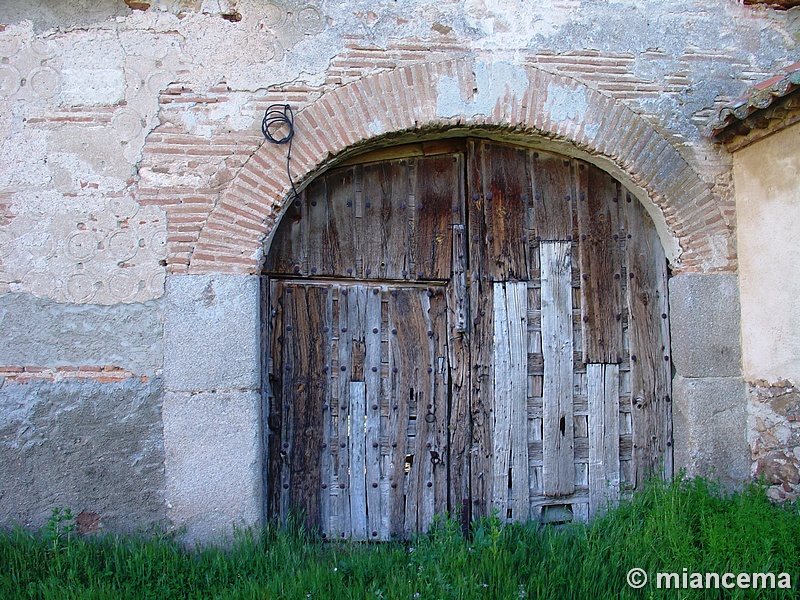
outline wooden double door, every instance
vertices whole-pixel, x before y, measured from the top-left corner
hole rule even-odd
[[[471,139],[407,146],[365,156],[318,178],[304,191],[279,224],[266,260],[264,281],[267,417],[267,510],[280,522],[297,513],[309,529],[329,539],[385,540],[427,530],[436,514],[456,516],[464,522],[497,513],[503,520],[556,522],[587,519],[652,474],[671,475],[671,374],[667,301],[667,263],[653,224],[640,203],[606,172],[579,160],[483,140]]]

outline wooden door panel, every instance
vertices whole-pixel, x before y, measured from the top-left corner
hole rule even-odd
[[[543,152],[473,139],[464,153],[417,155],[343,167],[316,179],[289,210],[275,236],[265,269],[284,279],[270,281],[269,387],[273,397],[268,416],[268,511],[285,522],[293,512],[302,512],[309,529],[331,539],[384,540],[428,530],[435,515],[450,511],[468,529],[470,520],[497,513],[505,520],[554,522],[589,519],[654,472],[671,473],[670,374],[666,260],[649,216],[618,182],[593,165]]]

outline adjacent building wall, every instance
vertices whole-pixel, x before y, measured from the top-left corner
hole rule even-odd
[[[800,125],[796,124],[746,146],[734,154],[742,315],[743,373],[749,396],[749,439],[753,457],[753,475],[764,477],[771,486],[770,495],[777,499],[795,499],[800,488],[800,268]]]

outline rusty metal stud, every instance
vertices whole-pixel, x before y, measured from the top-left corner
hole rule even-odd
[[[432,408],[432,404],[430,402],[427,406],[428,409],[431,409]]]
[[[291,325],[287,325],[286,328],[287,331],[292,331],[292,327]]]
[[[345,488],[345,484],[344,483],[340,483],[339,485],[340,489],[344,489]],[[342,532],[342,536],[344,537],[345,536],[344,532]]]
[[[432,443],[428,442],[426,444],[426,448],[430,449],[432,445],[430,444]]]
[[[402,211],[407,209],[407,205],[405,203],[401,203],[400,207]]]
[[[473,237],[473,241],[478,242],[480,241],[480,236],[478,235],[476,235]]]
[[[433,291],[429,290],[427,290],[426,294],[429,298],[433,296]]]
[[[617,203],[618,203],[618,199],[619,198],[615,197],[613,199],[612,197],[612,202]]]
[[[418,210],[422,211],[424,208],[424,204],[418,204],[418,207],[417,205]]]
[[[627,239],[631,239],[632,237],[632,235],[631,234],[627,234]]]
[[[372,444],[373,448],[376,448],[380,445],[376,442],[372,442],[374,443]]]
[[[614,275],[614,279],[617,280],[619,280],[621,278],[619,273],[615,273]]]
[[[667,447],[671,447],[672,444],[671,441],[667,441],[666,444]]]
[[[295,265],[293,269],[294,273],[299,273],[300,271],[300,267],[296,265]]]
[[[535,238],[537,242],[542,240],[541,236],[537,235]]]
[[[581,234],[580,239],[583,241],[585,241],[587,237],[586,234]]]
[[[480,197],[478,193],[474,193],[472,198],[473,198],[474,202],[475,201],[479,200]]]
[[[613,236],[613,238],[616,242],[619,238],[619,235],[615,233]]]
[[[397,404],[394,404],[393,406],[393,410],[398,410],[398,408],[399,408]],[[393,447],[396,447],[396,443],[395,444],[394,442]]]
[[[341,365],[340,368],[340,370],[344,372],[344,370],[345,372],[347,367],[345,365]]]
[[[453,205],[453,212],[457,213],[458,212],[460,211],[460,207],[457,205]]]
[[[371,273],[371,269],[367,268],[366,270],[365,268],[365,273],[366,275],[370,275]]]
[[[341,444],[340,442],[340,447],[343,448],[347,447],[346,446],[346,443],[342,442]]]
[[[526,242],[527,240],[527,236],[522,235],[521,240],[522,242]]]
[[[631,197],[629,195],[626,197],[626,201],[629,203],[633,202],[632,201]]]
[[[630,279],[634,279],[635,276],[633,272],[629,273],[629,277]]]
[[[312,267],[310,270],[310,271],[312,274],[316,274],[317,273],[317,269],[316,267]]]
[[[581,276],[584,281],[587,281],[589,279],[588,274],[585,274],[585,273]]]
[[[428,331],[427,332],[428,337],[433,337],[434,332],[430,330]]]
[[[347,327],[342,327],[341,330],[344,333],[348,332],[347,331]]]
[[[327,534],[323,532],[321,535],[322,538],[325,539],[327,538]]]
[[[370,207],[371,209],[371,204],[370,202],[366,202],[365,204],[365,208],[369,209]]]
[[[666,319],[667,318],[667,314],[666,313],[662,313],[661,316],[662,319]]]
[[[328,289],[323,287],[322,292],[323,295],[327,295],[328,293]]]
[[[378,405],[377,404],[373,404],[372,407],[373,410],[377,410],[378,409]]]
[[[631,361],[636,363],[637,359],[636,355],[631,355]]]
[[[426,485],[430,488],[433,485],[432,482],[428,481]]]
[[[317,206],[317,202],[315,201],[311,201],[311,203],[310,203],[312,207],[316,207]]]
[[[297,201],[292,205],[296,208],[301,208],[301,204],[300,201]]]
[[[589,322],[589,318],[588,315],[584,315],[583,317],[583,321],[584,323],[588,323]]]
[[[284,483],[283,485],[283,489],[287,489],[289,488],[289,484],[288,483]]]
[[[490,274],[490,275],[487,276],[487,280],[490,281],[494,281],[494,276]]]
[[[378,535],[378,532],[374,530],[372,532],[372,536],[375,537],[379,536]]]
[[[566,202],[570,202],[571,200],[571,196],[566,194],[565,199]]]
[[[377,372],[377,367],[373,366],[371,369],[372,372]]]
[[[372,332],[374,333],[372,334],[376,334],[380,331],[379,330],[378,328],[373,328]]]
[[[323,328],[323,332],[327,333],[328,331],[329,333],[330,328],[328,326],[324,326]]]
[[[669,362],[670,359],[668,355],[665,355],[664,358],[665,362]]]
[[[487,241],[493,241],[494,237],[492,234],[489,234],[487,237]]]
[[[329,407],[328,404],[323,404],[322,406],[322,410],[325,411],[327,411]]]
[[[290,365],[286,365],[285,368],[286,371],[290,371],[292,370],[292,366]]]
[[[397,367],[393,367],[392,370],[393,373],[397,373],[398,372],[398,368]]]
[[[350,275],[353,273],[353,269],[351,268],[347,268],[347,272],[349,276]],[[346,290],[343,290],[343,294],[347,295],[346,294]]]
[[[323,483],[321,487],[323,488],[321,489],[327,489],[327,484],[325,483]],[[323,538],[324,536],[326,534],[323,534]]]
[[[397,484],[395,483],[391,483],[391,487],[394,489],[398,488],[397,487]]]
[[[488,200],[492,200],[493,198],[493,194],[490,192],[486,194],[486,199]]]
[[[284,442],[283,445],[284,448],[289,448],[289,446],[290,446],[288,442]]]
[[[374,288],[373,291],[373,295],[377,295],[380,291],[378,288]]]
[[[665,395],[664,400],[667,402],[671,402],[671,398],[670,395]]]
[[[353,205],[352,201],[347,201],[346,205],[348,206],[346,207],[352,207]]]
[[[398,447],[397,446],[397,442],[392,442],[391,446],[394,448]]]
[[[435,415],[432,413],[427,413],[425,417],[425,421],[428,423],[433,423],[437,420],[436,419]],[[427,444],[427,447],[430,448],[430,444],[431,443]]]
[[[428,373],[432,373],[433,370],[432,367],[428,367],[427,370]]]
[[[392,334],[396,335],[397,333],[397,329],[395,328],[393,328],[391,332],[392,332]]]
[[[622,317],[621,313],[618,313],[615,315],[616,321],[621,321],[621,317]]]
[[[378,486],[377,482],[374,482],[370,485],[374,488],[377,488]],[[378,532],[373,532],[373,535],[376,535],[377,533]]]
[[[582,193],[580,194],[579,195],[579,199],[582,203],[586,199],[584,194]]]
[[[537,193],[534,194],[534,199],[538,201],[542,200],[541,199],[541,194]]]
[[[286,293],[290,294],[293,293],[293,288],[291,287],[287,287],[286,289]]]

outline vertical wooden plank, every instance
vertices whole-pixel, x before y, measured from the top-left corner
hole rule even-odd
[[[587,364],[587,385],[589,428],[589,517],[593,518],[604,506],[615,503],[618,498],[620,482],[619,423],[619,366],[615,364]]]
[[[468,326],[469,310],[466,277],[466,250],[463,225],[454,225],[453,248],[453,278],[447,287],[448,351],[450,374],[450,385],[451,405],[448,419],[450,432],[448,469],[450,481],[449,503],[452,516],[460,521],[464,535],[468,534],[471,517],[469,454],[468,450],[471,439],[470,384],[470,364]]]
[[[426,520],[429,529],[435,515],[444,515],[451,507],[449,500],[449,452],[451,388],[450,381],[451,370],[448,359],[448,312],[446,288],[436,287],[429,290],[430,295],[430,309],[428,315],[428,334],[431,346],[431,356],[433,367],[432,395],[427,407],[426,419],[429,430],[428,435],[431,445],[427,450],[426,460],[430,465],[431,480],[433,484],[433,512]]]
[[[268,436],[268,452],[269,462],[267,486],[267,511],[270,519],[280,522],[281,518],[280,505],[282,482],[282,473],[284,462],[282,455],[283,413],[283,384],[284,380],[283,365],[284,358],[283,353],[283,292],[281,283],[273,279],[270,283],[270,357],[273,366],[270,376],[270,385],[272,394],[267,418]]]
[[[650,217],[636,199],[626,194],[625,215],[628,234],[627,246],[629,327],[631,362],[631,391],[633,436],[635,471],[634,485],[638,486],[646,477],[653,474],[668,477],[672,475],[671,367],[668,321],[667,270],[664,251]]]
[[[509,505],[512,521],[524,522],[528,520],[530,511],[528,433],[528,398],[527,394],[528,382],[527,337],[528,333],[527,320],[527,303],[528,291],[526,282],[505,283],[509,329],[509,346],[511,362],[511,394],[509,398],[511,406],[511,493]]]
[[[351,405],[349,431],[350,472],[349,483],[351,519],[351,539],[357,541],[363,541],[367,539],[367,504],[365,475],[366,471],[366,434],[365,429],[366,409],[366,384],[362,381],[351,381],[350,386],[350,401]]]
[[[583,361],[595,363],[620,363],[623,352],[622,341],[622,318],[621,265],[619,253],[619,213],[620,185],[608,175],[592,165],[581,164],[577,168],[578,200],[576,204],[580,239],[579,250],[580,255]]]
[[[534,213],[534,226],[537,238],[543,241],[571,240],[573,229],[572,200],[573,196],[570,163],[566,158],[541,152],[535,152],[532,157],[533,161],[534,197],[535,202]]]
[[[365,416],[366,434],[366,479],[367,539],[374,540],[388,538],[388,526],[385,535],[381,536],[383,511],[380,486],[381,480],[380,464],[381,458],[381,430],[380,426],[381,412],[381,337],[382,321],[381,317],[382,301],[380,287],[374,286],[367,289],[366,300],[366,315],[365,326],[366,352],[364,369],[366,392]]]
[[[540,244],[541,288],[542,346],[544,358],[543,425],[543,475],[545,496],[564,496],[574,492],[574,472],[573,409],[573,361],[570,242],[547,242]]]
[[[493,358],[495,387],[494,391],[495,399],[493,438],[493,507],[500,512],[501,517],[519,521],[527,520],[529,511],[529,493],[527,377],[527,282],[513,283],[494,283],[494,323]]]
[[[327,393],[328,377],[322,370],[327,358],[324,331],[327,299],[320,286],[294,286],[292,295],[296,309],[292,321],[291,338],[293,342],[291,372],[293,396],[289,400],[292,406],[292,426],[289,452],[291,463],[291,479],[289,491],[293,509],[304,515],[307,531],[318,532],[321,524],[321,513],[320,492],[322,480],[321,463],[321,442],[323,430],[323,406]]]
[[[485,199],[483,207],[488,214],[485,216],[487,225],[486,236],[482,241],[486,244],[486,272],[496,280],[526,280],[528,275],[526,247],[528,230],[526,201],[530,193],[530,180],[525,150],[508,146],[483,142],[481,159],[483,172],[481,192]]]
[[[445,280],[450,278],[452,239],[452,215],[454,206],[460,210],[460,196],[458,184],[461,160],[458,156],[446,155],[416,159],[416,193],[417,235],[416,270],[418,279],[433,280]]]
[[[471,514],[474,519],[491,516],[493,447],[492,436],[492,415],[494,408],[494,390],[492,360],[492,344],[494,332],[493,317],[493,287],[486,273],[486,249],[485,240],[491,223],[486,223],[491,211],[485,210],[483,151],[481,143],[470,139],[468,144],[467,163],[467,220],[469,233],[467,237],[470,275],[469,284],[469,299],[470,313],[468,318],[470,369],[470,390],[472,437],[469,455]]]
[[[306,263],[304,273],[312,277],[323,276],[330,276],[334,274],[333,257],[339,250],[331,239],[331,223],[328,193],[328,177],[317,178],[303,193],[303,200],[306,204],[307,215],[306,220],[305,245]],[[281,246],[275,246],[277,239],[272,245],[278,252],[282,252]]]
[[[345,539],[351,537],[351,514],[349,482],[350,475],[350,454],[348,449],[350,416],[350,385],[352,341],[352,335],[348,335],[350,305],[348,297],[350,291],[355,289],[355,286],[340,286],[338,298],[338,329],[335,333],[338,337],[338,395],[336,408],[337,412],[337,482],[338,486],[337,495],[337,514],[338,528],[336,538]]]
[[[505,285],[498,282],[493,285],[494,328],[492,362],[494,373],[494,396],[497,400],[493,409],[492,436],[493,445],[492,454],[492,510],[498,512],[501,519],[505,522],[509,509],[508,505],[510,457],[513,450],[511,442],[511,430],[513,370],[510,342],[513,326],[509,323],[508,306]]]
[[[354,171],[352,167],[335,171],[326,177],[330,220],[328,225],[330,245],[328,249],[330,253],[333,276],[343,277],[352,276],[355,265],[355,211],[354,206],[355,200]]]
[[[336,401],[333,397],[332,383],[336,383],[331,374],[332,336],[333,317],[332,312],[332,296],[330,288],[326,286],[321,288],[323,299],[322,330],[319,334],[324,352],[320,371],[325,380],[322,411],[323,422],[322,429],[322,437],[320,441],[321,455],[321,469],[322,479],[320,487],[321,501],[321,520],[323,537],[330,538],[332,529],[332,495],[334,482],[333,477],[334,467],[331,452],[333,441],[333,426],[331,405]]]
[[[472,441],[470,453],[470,462],[472,513],[474,520],[491,516],[491,507],[493,472],[492,416],[494,409],[494,374],[492,366],[492,345],[494,329],[493,289],[492,284],[474,279],[470,282],[470,301],[473,319],[470,341],[470,352],[472,364],[470,385],[472,408]]]

